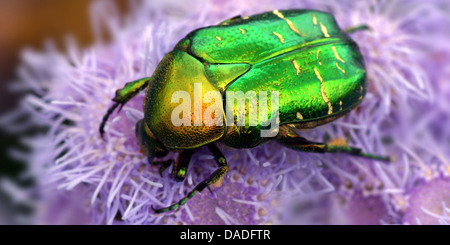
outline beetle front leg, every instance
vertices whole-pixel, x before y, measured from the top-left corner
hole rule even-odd
[[[156,209],[152,207],[155,213],[163,213],[169,211],[175,210],[180,206],[184,204],[198,192],[200,192],[206,188],[222,179],[225,175],[228,170],[228,166],[225,158],[223,154],[217,146],[213,143],[208,146],[209,150],[211,151],[217,164],[220,168],[215,171],[207,178],[200,183],[182,199],[178,202],[170,206],[163,208]]]
[[[343,153],[365,158],[389,162],[391,161],[391,158],[387,156],[382,156],[366,153],[361,150],[361,149],[349,146],[329,144],[317,142],[313,142],[306,139],[300,136],[289,126],[283,125],[280,129],[279,133],[276,139],[277,142],[287,147],[295,150],[307,152],[322,153]]]
[[[119,111],[121,110],[122,106],[141,91],[147,87],[149,82],[151,78],[146,77],[132,82],[126,83],[124,87],[123,88],[116,91],[116,96],[112,99],[115,103],[109,108],[107,112],[104,116],[100,125],[99,130],[101,136],[103,139],[105,125],[109,117],[118,106],[120,105]]]

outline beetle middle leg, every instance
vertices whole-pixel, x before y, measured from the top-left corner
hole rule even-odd
[[[219,168],[215,171],[208,177],[200,183],[182,199],[176,203],[170,206],[163,208],[156,209],[152,207],[155,213],[162,213],[174,210],[178,208],[179,206],[184,204],[198,192],[200,192],[211,185],[221,180],[225,175],[228,170],[228,166],[225,157],[218,147],[213,143],[208,145],[209,150],[211,151],[217,164]],[[190,155],[189,158],[190,160]]]
[[[365,158],[372,159],[389,162],[391,158],[387,156],[381,156],[363,152],[361,149],[349,146],[336,145],[310,141],[300,136],[289,126],[284,125],[280,126],[280,130],[278,135],[276,139],[277,142],[287,147],[295,150],[307,152],[322,153],[343,153]]]

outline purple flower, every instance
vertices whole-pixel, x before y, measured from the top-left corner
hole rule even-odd
[[[367,1],[355,3],[351,1],[306,1],[196,1],[188,6],[175,2],[132,1],[129,16],[121,17],[111,2],[96,2],[92,7],[93,25],[97,41],[92,47],[81,49],[72,41],[68,42],[66,55],[60,53],[49,43],[43,52],[23,51],[23,64],[20,70],[21,82],[16,87],[33,90],[37,95],[30,95],[23,101],[21,109],[3,120],[11,122],[22,114],[31,114],[31,121],[8,127],[19,129],[36,122],[49,128],[45,134],[23,140],[35,151],[30,155],[19,155],[29,160],[30,174],[36,176],[42,200],[38,204],[46,208],[35,217],[35,223],[90,222],[96,224],[322,224],[448,223],[449,193],[439,190],[448,185],[450,170],[449,156],[450,130],[450,88],[448,81],[450,70],[445,66],[450,60],[447,27],[450,19],[444,10],[450,6],[443,1],[424,3],[420,1]],[[98,127],[116,91],[129,81],[151,75],[161,59],[184,35],[197,28],[214,24],[237,15],[245,16],[271,10],[290,8],[313,8],[333,13],[342,29],[367,23],[372,30],[351,34],[362,50],[366,62],[369,85],[368,92],[362,104],[347,116],[330,124],[298,133],[315,141],[346,139],[349,144],[380,155],[393,155],[396,160],[389,164],[338,154],[316,154],[296,152],[270,142],[253,149],[238,150],[220,146],[228,160],[230,169],[222,184],[199,193],[176,212],[159,215],[152,214],[151,206],[166,206],[179,199],[217,168],[210,153],[203,149],[194,155],[185,182],[177,183],[166,174],[160,178],[157,167],[149,165],[139,149],[134,133],[135,122],[143,117],[142,106],[144,95],[140,94],[125,105],[120,113],[113,113],[106,127],[105,142],[99,136]],[[62,218],[67,212],[81,210],[86,216],[79,220],[66,220]],[[112,41],[106,44],[101,38],[104,28],[111,33]],[[48,209],[62,211],[60,217],[48,217]],[[75,204],[67,209],[67,203]]]
[[[423,181],[412,189],[409,196],[409,207],[403,218],[403,222],[409,224],[449,224],[450,220],[450,209],[448,205],[450,202],[450,180],[447,178],[436,178],[430,181]]]

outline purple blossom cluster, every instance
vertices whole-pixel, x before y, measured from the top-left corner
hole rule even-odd
[[[177,1],[130,1],[130,13],[124,18],[110,1],[98,1],[90,8],[97,42],[89,48],[80,48],[72,41],[68,42],[66,54],[60,53],[49,43],[42,52],[24,50],[18,89],[32,89],[34,94],[25,98],[20,109],[1,120],[10,122],[24,114],[31,115],[31,120],[6,126],[18,130],[37,124],[48,127],[47,133],[22,140],[33,149],[32,154],[14,153],[29,163],[29,174],[36,177],[40,198],[35,204],[37,211],[33,222],[39,224],[83,223],[87,224],[448,224],[450,220],[450,119],[450,29],[450,5],[445,1],[321,1],[304,0],[300,1],[228,1],[210,0],[181,4]],[[153,213],[151,206],[167,206],[178,200],[217,168],[212,155],[206,148],[193,155],[185,182],[177,183],[166,173],[161,177],[156,166],[151,166],[140,152],[134,133],[135,123],[143,117],[142,106],[144,94],[140,94],[124,106],[121,112],[112,115],[106,128],[105,141],[99,137],[98,127],[116,91],[127,82],[152,74],[161,59],[182,38],[193,29],[216,24],[235,15],[245,16],[273,10],[295,8],[317,9],[332,13],[342,29],[363,24],[369,25],[371,30],[350,34],[360,47],[366,63],[369,87],[365,98],[359,107],[337,121],[317,128],[299,131],[302,136],[317,141],[346,139],[349,145],[362,148],[365,152],[394,156],[391,164],[339,154],[313,154],[293,151],[271,142],[252,149],[236,150],[219,144],[227,159],[230,169],[221,185],[197,194],[177,211],[159,215]],[[102,38],[106,30],[113,39],[108,43]],[[169,157],[174,158],[177,153],[171,153]]]

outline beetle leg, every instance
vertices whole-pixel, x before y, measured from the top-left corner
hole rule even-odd
[[[112,99],[115,103],[109,108],[107,112],[104,116],[100,125],[99,130],[101,136],[103,139],[104,131],[104,127],[109,117],[118,106],[120,105],[119,111],[121,110],[122,106],[141,91],[147,87],[149,82],[151,78],[146,77],[138,80],[127,83],[125,85],[123,88],[116,91],[116,96]]]
[[[101,138],[105,138],[103,137],[104,133],[104,127],[109,117],[112,113],[112,112],[121,104],[117,102],[113,104],[114,105],[110,107],[107,112],[103,117],[102,121],[100,125],[99,130],[101,137]]]
[[[153,160],[152,165],[160,165],[159,173],[162,178],[162,173],[173,163],[175,162],[171,159],[168,160],[164,161],[154,161]]]
[[[228,170],[228,166],[225,158],[223,154],[217,146],[213,143],[208,145],[209,150],[211,151],[219,168],[215,171],[207,178],[200,183],[182,199],[178,202],[170,206],[163,208],[156,209],[152,207],[155,213],[163,213],[169,211],[175,210],[180,206],[184,204],[198,192],[200,192],[209,186],[217,182],[223,178]]]
[[[366,153],[361,150],[361,149],[349,146],[343,145],[338,145],[315,142],[310,141],[298,135],[292,128],[285,126],[281,126],[276,141],[287,147],[295,150],[307,152],[322,153],[344,153],[356,156],[388,162],[392,160],[387,156],[382,156]]]
[[[366,25],[367,24],[363,24],[361,25],[360,25],[348,28],[343,31],[347,33],[347,34],[352,33],[357,31],[366,30],[371,30],[370,26]]]
[[[180,153],[177,160],[174,165],[172,172],[172,177],[178,182],[179,182],[183,181],[186,175],[187,169],[189,165],[191,157],[196,150],[192,149],[190,150],[184,150],[184,151]]]

